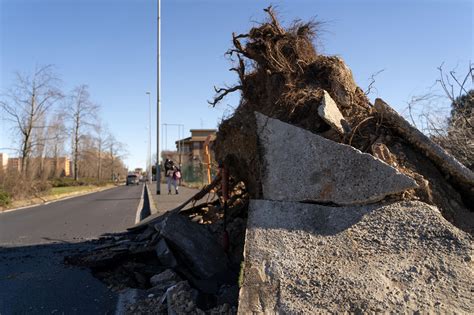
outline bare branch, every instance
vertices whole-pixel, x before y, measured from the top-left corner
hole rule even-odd
[[[227,95],[238,90],[242,90],[242,85],[237,85],[230,88],[221,88],[217,89],[215,86],[214,89],[217,94],[214,98],[214,100],[212,101],[208,101],[208,103],[214,107]]]
[[[374,87],[375,81],[375,77],[384,71],[386,70],[384,69],[382,69],[376,72],[377,73],[372,74],[370,78],[370,82],[368,86],[366,91],[364,93],[365,95],[369,95],[372,91],[372,89],[378,90]]]

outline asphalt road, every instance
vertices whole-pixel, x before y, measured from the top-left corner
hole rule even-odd
[[[141,195],[142,185],[130,187],[123,186],[100,192],[34,207],[0,214],[0,315],[15,314],[114,314],[117,301],[117,293],[111,291],[101,282],[93,277],[88,270],[63,265],[64,256],[70,255],[93,248],[94,244],[87,241],[106,233],[121,232],[134,224],[138,205]]]

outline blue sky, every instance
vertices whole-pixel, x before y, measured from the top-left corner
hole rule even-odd
[[[227,70],[231,66],[223,54],[231,45],[231,32],[243,33],[265,17],[262,9],[271,4],[275,4],[284,25],[299,17],[304,20],[315,18],[326,22],[317,47],[321,53],[341,56],[352,70],[357,83],[365,90],[373,73],[385,69],[376,79],[376,91],[370,98],[381,97],[400,111],[406,108],[406,103],[412,96],[425,93],[438,77],[437,67],[444,61],[446,69],[457,67],[461,74],[473,58],[473,1],[448,0],[442,1],[415,0],[409,1],[380,0],[376,1],[312,1],[294,0],[290,1],[162,0],[162,123],[185,125],[186,135],[190,128],[215,128],[223,115],[227,115],[238,102],[238,95],[229,98],[217,108],[210,108],[206,101],[213,97],[213,86],[237,82],[235,75]],[[147,148],[148,90],[152,91],[152,103],[156,104],[156,0],[0,0],[0,91],[12,85],[14,71],[31,72],[36,65],[53,64],[62,80],[62,88],[66,93],[79,84],[89,84],[92,101],[102,106],[101,116],[118,139],[126,144],[129,152],[126,162],[131,168],[145,165]],[[0,148],[11,146],[9,126],[0,119]],[[178,136],[176,127],[169,127],[165,143],[170,149]],[[156,122],[152,128],[155,136]]]

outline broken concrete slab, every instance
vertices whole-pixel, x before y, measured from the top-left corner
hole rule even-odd
[[[421,309],[429,313],[472,313],[474,306],[470,291],[473,283],[472,262],[467,257],[471,257],[473,240],[472,236],[456,228],[443,218],[438,209],[421,202],[399,202],[382,205],[378,204],[359,206],[333,207],[295,202],[251,200],[246,234],[243,284],[239,296],[239,314],[266,313],[288,314],[351,313],[412,313]]]
[[[163,295],[168,289],[169,288],[173,286],[182,280],[175,272],[170,269],[168,269],[158,274],[155,275],[150,278],[150,284],[153,286],[147,292],[152,294]]]
[[[182,280],[175,272],[170,269],[167,269],[161,273],[154,276],[150,278],[150,282],[152,286],[162,285],[165,283],[169,283],[173,284],[178,282]]]
[[[161,236],[167,241],[175,252],[180,252],[180,257],[184,257],[184,262],[195,275],[201,279],[207,279],[217,274],[224,272],[227,268],[228,261],[223,249],[206,229],[198,224],[192,222],[186,218],[178,214],[170,214],[161,223],[160,232]]]
[[[177,266],[178,264],[176,259],[174,255],[170,249],[169,248],[165,240],[164,239],[160,239],[157,244],[156,247],[156,254],[158,259],[162,265],[166,267],[173,268]]]
[[[318,109],[318,115],[327,123],[340,134],[345,134],[350,132],[351,130],[350,126],[341,113],[337,105],[326,90],[323,90],[323,96],[322,101]]]
[[[262,190],[264,199],[272,200],[305,201],[334,203],[340,205],[364,204],[376,202],[389,195],[399,193],[411,188],[416,188],[417,184],[414,180],[402,174],[398,170],[369,154],[364,153],[352,147],[329,140],[308,131],[266,116],[256,112],[258,135],[263,152],[262,158],[265,170],[262,175]]]

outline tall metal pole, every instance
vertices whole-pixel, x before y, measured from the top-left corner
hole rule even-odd
[[[161,47],[160,43],[161,39],[161,0],[158,0],[157,17],[157,154],[156,175],[156,179],[157,195],[161,195],[161,169],[160,164],[161,160],[160,143],[160,138],[159,131],[160,127],[161,103],[161,81],[160,83],[161,75]]]
[[[150,91],[145,93],[148,95],[149,101],[149,123],[148,127],[149,131],[148,138],[148,152],[147,161],[148,159],[147,168],[147,178],[150,185],[151,185],[152,181],[152,162],[151,143],[151,115],[152,111],[151,102],[151,95]]]

